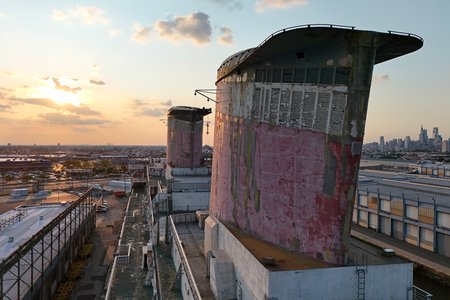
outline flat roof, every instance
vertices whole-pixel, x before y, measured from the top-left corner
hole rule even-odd
[[[4,259],[8,257],[16,250],[30,239],[34,235],[39,232],[42,228],[48,224],[67,208],[67,206],[60,204],[48,204],[46,205],[25,207],[12,210],[0,215],[0,221],[2,225],[0,228],[0,259]]]
[[[359,176],[358,187],[358,191],[366,191],[370,193],[378,193],[406,199],[431,204],[435,201],[437,205],[444,207],[450,207],[450,179],[434,178],[422,175],[408,174],[390,172],[375,170],[360,170]]]
[[[225,225],[228,229],[261,263],[266,258],[274,258],[274,263],[269,265],[267,264],[263,264],[268,270],[275,271],[302,270],[333,267],[333,265],[324,262],[307,256],[291,252],[273,244],[257,239],[243,231],[229,225]]]

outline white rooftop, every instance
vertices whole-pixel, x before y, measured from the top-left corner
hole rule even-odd
[[[67,208],[67,206],[60,204],[51,204],[47,205],[24,207],[12,210],[0,215],[0,259],[2,260],[8,257],[16,250],[55,218]]]

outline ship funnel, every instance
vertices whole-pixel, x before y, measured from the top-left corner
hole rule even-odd
[[[168,116],[167,151],[166,153],[167,163],[170,167],[177,168],[196,168],[201,166],[202,160],[202,145],[203,123],[203,117],[211,113],[211,109],[182,106],[177,106],[169,109]]]
[[[353,27],[310,25],[288,28],[272,35],[257,47],[239,52],[225,60],[218,70],[216,86],[218,91],[215,112],[215,130],[210,213],[226,225],[233,226],[257,238],[281,247],[292,252],[309,256],[331,264],[340,265],[345,263],[352,220],[353,205],[357,188],[358,173],[371,83],[374,65],[417,50],[422,47],[423,41],[420,37],[410,34],[391,32],[356,31]]]

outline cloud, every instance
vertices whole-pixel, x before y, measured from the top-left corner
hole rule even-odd
[[[233,0],[207,0],[210,2],[215,3],[221,6],[226,7],[227,7],[229,11],[236,10],[241,10],[243,7],[241,1]]]
[[[95,111],[91,109],[85,105],[81,104],[80,106],[76,106],[72,104],[68,103],[63,104],[59,104],[55,102],[49,98],[22,98],[10,97],[9,100],[16,103],[35,105],[44,107],[60,111],[64,111],[80,115],[100,115],[100,112]]]
[[[90,74],[93,76],[98,76],[99,72],[99,66],[96,64],[91,64],[90,67]]]
[[[121,35],[122,31],[122,29],[113,29],[109,30],[109,37],[113,38],[118,36]]]
[[[145,26],[137,22],[133,24],[132,29],[131,27],[132,33],[131,40],[132,40],[138,43],[146,43],[150,42],[151,38],[151,34],[152,30],[150,26]]]
[[[49,113],[45,114],[40,114],[39,117],[46,122],[59,125],[101,125],[106,124],[111,122],[109,121],[97,118],[84,118],[84,119],[77,115],[71,115],[59,113]]]
[[[107,84],[103,81],[99,80],[100,81],[95,80],[91,80],[93,79],[89,80],[90,83],[96,85],[104,85]]]
[[[74,94],[80,90],[81,90],[81,87],[72,88],[68,86],[64,85],[62,85],[58,79],[53,77],[52,76],[52,80],[55,85],[55,89],[60,90],[67,92],[73,93]]]
[[[167,100],[169,101],[159,103],[164,106],[172,106],[173,104],[172,105],[172,100]]]
[[[72,130],[84,133],[87,132],[93,132],[96,131],[92,128],[82,127],[73,127]]]
[[[187,39],[192,41],[197,44],[202,44],[209,43],[210,41],[212,30],[208,15],[202,12],[195,12],[185,16],[179,16],[166,21],[159,21],[155,23],[155,29],[161,37],[170,40],[176,40]]]
[[[16,73],[6,70],[2,71],[0,71],[0,76],[9,77],[13,77],[17,75]]]
[[[159,108],[147,108],[143,110],[142,110],[140,114],[145,116],[158,117],[163,116],[167,113],[167,109]]]
[[[144,116],[157,117],[164,116],[167,112],[167,107],[173,106],[172,101],[173,100],[163,101],[153,101],[138,99],[134,99],[132,102],[131,106],[134,110],[136,115],[140,116]]]
[[[0,112],[3,112],[8,110],[12,107],[10,105],[6,105],[0,104]]]
[[[390,79],[388,74],[384,74],[382,75],[377,75],[373,76],[372,81],[374,83],[379,83],[387,81]]]
[[[68,21],[70,17],[69,17],[68,13],[67,15],[64,11],[58,9],[54,9],[52,12],[52,15],[53,19],[54,19],[61,22]]]
[[[52,13],[52,17],[57,21],[66,22],[73,20],[79,20],[89,25],[102,24],[109,24],[109,19],[105,15],[105,11],[95,6],[86,6],[76,5],[76,6],[69,9],[70,10],[65,11],[58,9],[54,9]]]
[[[233,34],[232,30],[228,27],[225,26],[220,28],[221,35],[219,38],[219,42],[223,44],[232,44],[233,42]]]
[[[255,4],[255,10],[260,13],[268,9],[284,9],[295,6],[305,6],[309,4],[309,0],[258,0]]]
[[[137,99],[133,99],[132,102],[133,102],[132,105],[134,108],[138,108],[142,106],[146,106],[149,105],[149,101],[145,100]]]

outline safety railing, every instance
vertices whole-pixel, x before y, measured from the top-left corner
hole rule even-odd
[[[420,287],[414,286],[413,287],[413,299],[416,300],[431,300],[433,296],[431,294],[424,290],[419,288]]]
[[[169,224],[173,237],[175,246],[177,247],[180,257],[182,266],[185,272],[189,285],[190,286],[192,291],[192,295],[194,299],[201,299],[201,296],[198,288],[194,279],[194,277],[190,267],[185,253],[180,239],[177,232],[172,216],[169,216]],[[181,215],[177,215],[177,217],[181,217]],[[188,214],[191,215],[193,214]]]

